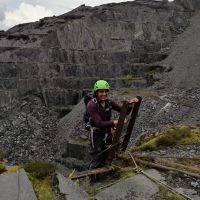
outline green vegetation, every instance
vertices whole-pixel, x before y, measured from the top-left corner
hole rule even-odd
[[[195,125],[198,127],[200,127],[200,122],[199,122]]]
[[[34,190],[36,193],[38,200],[58,200],[57,196],[54,193],[52,189],[52,180],[51,176],[49,176],[45,178],[42,180],[38,180],[37,178],[33,177],[29,174],[29,178],[32,183]]]
[[[0,162],[3,161],[3,160],[5,156],[5,152],[4,152],[2,147],[0,145]]]
[[[5,167],[7,166],[3,163],[0,163],[0,174],[6,171]]]
[[[18,166],[15,167],[13,167],[8,170],[7,170],[2,174],[7,174],[19,172],[18,171],[22,168]]]
[[[83,181],[81,185],[82,185],[83,189],[88,193],[90,200],[91,200],[95,199],[95,195],[96,195],[98,191],[96,186],[92,186],[90,183],[89,177],[86,177]]]
[[[197,169],[199,172],[200,174],[200,157],[196,157],[192,158],[178,158],[175,162],[179,164],[181,164],[185,166],[192,166],[192,168]]]
[[[121,173],[120,175],[120,179],[126,179],[135,175],[135,172],[132,170],[128,171],[126,171]]]
[[[53,188],[53,177],[55,170],[55,168],[53,164],[45,162],[38,161],[34,161],[26,164],[25,164],[24,168],[27,173],[28,171],[28,174],[29,178],[32,183],[34,189],[36,193],[38,200],[59,200],[53,191],[52,186]]]
[[[159,196],[160,194],[160,199],[165,200],[184,200],[184,198],[179,195],[174,194],[168,190],[161,186],[160,189]]]
[[[40,180],[41,178],[41,180],[48,176],[52,175],[54,173],[55,169],[54,165],[46,162],[36,161],[35,161],[25,164],[24,168],[26,172],[30,173],[32,177],[34,177]]]
[[[149,140],[138,147],[137,147],[131,150],[133,151],[136,150],[154,150],[160,148],[177,145],[178,144],[200,144],[200,135],[197,131],[196,129],[191,129],[190,127],[184,126],[176,126],[178,127],[174,127],[174,128],[162,133],[155,137],[149,138],[147,139]]]

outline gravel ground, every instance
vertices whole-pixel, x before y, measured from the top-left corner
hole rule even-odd
[[[57,151],[56,138],[58,117],[58,113],[57,113],[52,110],[45,107],[39,97],[29,96],[15,102],[11,107],[2,107],[0,113],[0,144],[7,153],[7,161],[16,163],[25,162],[29,160],[35,160],[39,159],[44,160],[53,160],[54,156]]]

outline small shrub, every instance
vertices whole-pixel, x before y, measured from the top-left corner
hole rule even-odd
[[[35,161],[25,164],[24,168],[26,172],[30,173],[32,176],[38,179],[43,179],[48,176],[53,174],[55,172],[55,168],[54,165],[46,162],[36,161]]]
[[[198,127],[200,127],[200,122],[199,122],[195,125]]]

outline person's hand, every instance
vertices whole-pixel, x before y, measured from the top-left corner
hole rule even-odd
[[[116,125],[118,124],[118,120],[113,120],[113,124]]]
[[[129,101],[130,105],[131,104],[139,102],[139,99],[136,97],[130,100]]]
[[[113,124],[116,125],[118,124],[118,120],[113,120]],[[128,121],[125,117],[124,124],[127,124]]]
[[[128,121],[125,117],[124,124],[127,124]]]

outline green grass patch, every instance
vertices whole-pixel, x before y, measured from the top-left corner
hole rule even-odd
[[[18,171],[22,168],[19,166],[14,166],[16,167],[11,167],[10,169],[5,171],[3,174],[8,174],[15,173],[20,172]]]
[[[134,170],[132,169],[125,171],[121,171],[120,174],[120,179],[126,179],[131,177],[135,175],[136,174]]]
[[[193,158],[178,158],[175,162],[179,164],[181,164],[187,166],[191,166],[195,169],[198,169],[200,174],[200,157],[195,157]]]
[[[27,173],[29,178],[32,183],[34,190],[37,196],[38,200],[58,200],[58,198],[54,192],[52,188],[53,188],[53,178],[55,171],[55,167],[53,164],[46,162],[38,161],[35,161],[25,164],[24,168]]]
[[[161,133],[157,136],[156,137],[148,138],[148,141],[143,143],[143,144],[136,148],[132,149],[132,151],[139,150],[145,151],[146,150],[153,150],[160,149],[165,147],[174,146],[178,144],[200,144],[200,133],[198,133],[196,129],[191,129],[190,127],[184,126],[177,126],[165,132]]]
[[[160,185],[159,191],[160,199],[165,200],[183,200],[186,199],[177,194],[174,194],[165,188],[161,186]]]
[[[98,191],[96,186],[95,185],[91,185],[90,182],[89,177],[86,177],[81,184],[82,188],[88,193],[89,197],[90,200],[91,200],[95,199],[95,195],[96,195]]]
[[[29,178],[32,183],[34,190],[37,196],[38,200],[58,200],[58,198],[55,194],[52,189],[52,177],[50,176],[45,177],[43,180],[38,180],[38,179],[34,177],[29,174]]]
[[[198,127],[200,127],[200,122],[199,122],[195,125]]]
[[[24,168],[26,172],[30,173],[32,177],[34,177],[40,180],[44,179],[45,178],[50,175],[52,175],[55,171],[55,166],[53,164],[46,162],[38,161],[35,161],[25,164]]]
[[[6,165],[4,163],[0,163],[0,174],[6,171],[6,167],[5,169]]]
[[[182,138],[180,142],[180,144],[200,144],[200,133],[199,133],[195,131],[191,131],[191,133],[190,137]]]

